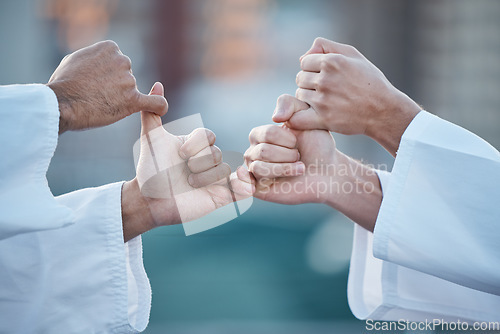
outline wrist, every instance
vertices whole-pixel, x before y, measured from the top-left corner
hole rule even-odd
[[[395,156],[400,144],[401,138],[409,124],[422,109],[418,104],[405,94],[399,91],[394,88],[394,92],[388,95],[387,99],[375,113],[376,116],[370,119],[366,129],[366,135],[370,137],[379,143],[390,153]]]
[[[334,164],[335,168],[329,168],[324,182],[330,185],[328,194],[326,192],[323,200],[324,203],[337,210],[340,208],[347,199],[345,195],[349,189],[354,183],[355,179],[351,173],[349,173],[350,158],[338,150],[336,149],[335,153]]]
[[[333,177],[330,182],[336,186],[337,191],[331,192],[325,202],[328,205],[334,209],[339,211],[355,222],[369,231],[373,231],[380,207],[382,199],[382,192],[378,176],[375,170],[351,158],[340,152],[337,152],[337,173]]]
[[[70,116],[72,113],[71,108],[71,104],[68,99],[62,91],[62,89],[55,82],[46,84],[55,94],[58,102],[58,106],[60,114],[59,121],[59,134],[61,134],[69,130],[70,130]]]
[[[134,180],[125,182],[122,187],[122,199],[121,197],[123,232],[125,242],[156,227],[154,220],[151,214],[149,206],[146,200],[141,194],[137,179],[132,179]]]

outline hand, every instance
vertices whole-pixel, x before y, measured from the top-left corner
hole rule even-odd
[[[287,121],[287,125],[296,129],[323,129],[344,134],[366,134],[381,143],[388,151],[394,155],[399,145],[400,138],[411,121],[421,109],[419,105],[394,87],[387,79],[382,72],[369,61],[358,51],[354,47],[334,42],[321,38],[317,38],[312,47],[301,59],[301,70],[297,75],[296,80],[298,87],[296,94],[297,98],[309,104],[310,108],[291,115],[285,114],[278,108],[273,119],[278,122]]]
[[[337,164],[337,151],[335,142],[330,132],[323,130],[299,131],[276,125],[265,125],[253,129],[249,135],[250,146],[245,153],[245,159],[250,171],[256,179],[256,186],[255,197],[268,201],[286,204],[295,204],[315,202],[326,202],[329,197],[330,174]],[[280,97],[280,102],[286,111],[307,109],[308,105],[291,96],[284,96]]]
[[[162,96],[150,96],[140,93],[137,89],[136,82],[131,70],[131,62],[129,58],[122,54],[116,43],[109,41],[103,41],[77,51],[65,57],[52,75],[47,85],[55,92],[59,103],[60,115],[60,123],[59,134],[69,130],[79,130],[109,125],[132,114],[141,110],[147,110],[163,116],[168,108],[166,99]]]
[[[158,226],[177,224],[194,220],[234,201],[252,196],[253,187],[249,173],[244,168],[240,168],[231,175],[230,167],[222,161],[222,154],[219,148],[214,145],[215,141],[214,133],[206,129],[197,129],[187,136],[174,136],[163,128],[160,116],[146,111],[142,111],[141,147],[136,178],[125,184],[123,192],[135,193],[136,201],[132,208],[128,208],[129,217],[133,217],[136,225],[129,228],[125,240]],[[163,86],[157,82],[152,88],[151,95],[163,96]]]
[[[292,130],[274,125],[267,125],[253,129],[250,135],[250,147],[244,155],[249,168],[256,180],[256,190],[254,196],[267,201],[289,204],[296,204],[314,202],[324,203],[341,212],[368,230],[373,231],[382,197],[381,188],[376,171],[345,155],[337,149],[334,139],[327,130]],[[278,100],[279,107],[287,114],[293,114],[309,108],[307,104],[289,95],[283,95]]]

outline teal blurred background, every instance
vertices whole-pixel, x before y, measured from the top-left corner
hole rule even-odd
[[[147,92],[156,80],[164,83],[170,108],[163,122],[200,112],[206,126],[217,134],[217,145],[223,150],[244,152],[248,145],[248,134],[254,126],[270,123],[277,96],[284,93],[295,94],[295,74],[299,71],[299,58],[319,36],[354,45],[379,67],[393,83],[430,111],[472,130],[498,148],[500,144],[500,19],[500,2],[493,0],[430,0],[426,1],[370,0],[297,1],[273,0],[5,0],[0,2],[0,84],[46,82],[64,54],[103,39],[113,39],[131,60],[140,91]],[[185,237],[181,226],[164,227],[143,235],[145,266],[152,284],[153,302],[150,323],[146,333],[347,333],[363,332],[364,322],[355,319],[348,308],[346,290],[353,226],[347,218],[323,205],[284,206],[255,200],[252,208],[238,219],[202,234]],[[138,115],[134,115],[107,128],[61,135],[48,175],[50,187],[55,195],[78,189],[134,178],[132,146],[139,136],[140,122]],[[392,158],[368,138],[335,135],[339,147],[345,152],[366,162],[391,168]]]

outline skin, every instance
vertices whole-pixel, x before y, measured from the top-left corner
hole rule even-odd
[[[232,174],[228,165],[222,162],[222,153],[215,145],[215,135],[208,129],[197,129],[187,136],[175,136],[169,133],[163,128],[160,116],[147,111],[141,111],[142,128],[141,133],[141,149],[136,178],[124,183],[122,190],[122,214],[124,237],[125,242],[147,231],[157,227],[192,221],[234,201],[249,197],[254,191],[249,172],[242,167]],[[152,87],[151,95],[163,96],[163,87],[159,82]],[[157,173],[162,170],[167,172]]]
[[[337,172],[344,169],[345,173],[328,173],[320,178],[316,177],[315,182],[320,183],[335,181],[343,185],[356,185],[354,192],[349,187],[322,192],[304,193],[300,188],[290,194],[262,194],[260,190],[269,184],[273,185],[287,182],[296,183],[302,178],[315,179],[306,172],[300,176],[292,176],[276,173],[267,173],[267,181],[254,168],[270,157],[274,159],[271,163],[276,164],[291,163],[298,164],[297,160],[292,159],[292,151],[287,155],[283,152],[282,139],[277,135],[271,136],[271,141],[262,132],[267,132],[266,127],[255,128],[250,135],[251,146],[247,162],[257,182],[256,197],[282,203],[294,203],[323,202],[338,210],[369,231],[373,231],[382,199],[381,187],[375,171],[347,156],[336,149],[334,141],[328,131],[350,135],[355,134],[364,134],[374,139],[395,156],[404,132],[413,119],[421,110],[420,106],[392,85],[382,72],[353,47],[317,37],[310,49],[300,58],[301,70],[297,75],[296,80],[298,87],[295,98],[287,95],[280,96],[272,119],[278,123],[283,123],[297,138],[297,146],[287,145],[290,150],[298,148],[301,159],[307,167],[310,161],[319,159],[327,165],[337,167]],[[262,148],[257,147],[259,142],[265,142],[265,156],[259,155]],[[272,165],[267,165],[265,170],[273,170]],[[264,186],[259,185],[260,180],[264,180]]]
[[[407,96],[393,86],[381,71],[352,46],[338,43],[321,38],[317,38],[310,50],[300,58],[301,70],[297,75],[296,80],[298,87],[295,95],[298,99],[307,103],[308,107],[290,114],[278,107],[273,117],[274,122],[285,122],[290,128],[304,130],[322,129],[349,135],[356,134],[361,134],[369,136],[378,142],[395,157],[403,133],[415,116],[421,111],[421,107]]]
[[[254,196],[263,200],[285,204],[324,203],[341,212],[368,230],[373,231],[376,219],[382,198],[380,183],[375,172],[357,161],[345,155],[337,149],[334,139],[328,130],[292,130],[286,126],[270,125],[265,125],[253,129],[249,135],[250,146],[245,154],[245,159],[250,171],[255,179],[256,189]],[[309,108],[307,104],[289,95],[283,95],[278,100],[276,108],[290,114]]]
[[[141,110],[147,110],[155,113],[160,116],[166,113],[168,106],[166,99],[162,96],[155,95],[151,96],[140,93],[137,89],[135,78],[132,73],[130,59],[121,52],[117,44],[112,41],[103,41],[77,51],[65,57],[55,71],[47,84],[55,93],[59,102],[60,116],[59,134],[69,130],[80,130],[109,125]]]
[[[187,136],[173,136],[162,128],[161,116],[167,113],[168,104],[164,96],[163,86],[157,82],[148,96],[137,91],[136,81],[132,73],[130,59],[122,54],[118,46],[113,41],[103,41],[77,51],[65,57],[55,71],[47,84],[55,93],[59,102],[60,116],[59,135],[69,130],[80,130],[109,125],[141,110],[141,152],[136,178],[123,184],[121,201],[123,230],[125,242],[147,231],[160,226],[182,223],[198,218],[234,201],[251,196],[254,188],[248,171],[242,168],[231,174],[229,166],[223,163],[220,149],[214,145],[215,135],[208,129],[197,129]],[[176,183],[168,183],[156,169],[158,161],[169,163],[168,169]],[[155,146],[154,157],[149,148],[149,144]]]

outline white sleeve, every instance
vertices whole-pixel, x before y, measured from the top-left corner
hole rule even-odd
[[[375,258],[373,254],[374,235],[361,227],[355,224],[353,249],[349,273],[348,288],[348,296],[349,304],[354,315],[361,319],[389,320],[394,321],[402,319],[414,321],[423,321],[433,319],[438,319],[446,321],[465,321],[470,323],[474,321],[499,321],[499,316],[497,310],[500,309],[500,297],[496,295],[459,285],[443,279],[387,261]],[[445,238],[444,245],[448,242],[449,234],[439,234],[433,226],[426,226],[425,222],[418,222],[422,228],[426,228],[425,234],[426,238],[420,241],[422,248],[418,250],[408,250],[406,257],[410,261],[414,261],[412,257],[427,250],[426,244],[430,238]],[[392,175],[386,172],[377,171],[384,195],[383,206],[387,204],[388,193],[393,189],[395,180]],[[462,275],[470,273],[470,269],[462,267]],[[438,213],[420,208],[431,216]],[[426,113],[420,113],[417,117],[427,117]],[[379,231],[376,224],[375,240]],[[404,152],[402,146],[397,158]],[[434,271],[439,271],[440,267],[436,267]],[[421,230],[417,235],[423,235]]]
[[[373,249],[375,257],[432,275],[480,291],[500,295],[500,153],[485,141],[462,128],[423,111],[418,114],[403,135],[392,173],[390,184],[384,196],[375,227]]]
[[[0,240],[22,233],[57,228],[71,224],[74,219],[71,210],[57,203],[52,195],[47,183],[46,174],[50,162],[57,144],[58,136],[59,112],[57,99],[52,90],[44,85],[14,85],[0,87]]]
[[[59,114],[57,98],[51,89],[43,85],[0,86],[0,295],[0,333],[45,333],[134,332],[143,330],[148,322],[151,298],[150,286],[142,264],[142,245],[140,236],[124,244],[121,213],[121,183],[91,189],[87,189],[54,198],[47,184],[46,172],[58,141]]]
[[[141,241],[140,236],[124,244],[121,214],[121,192],[122,182],[97,188],[84,189],[58,197],[57,202],[74,210],[75,224],[68,227],[46,231],[22,234],[0,241],[0,315],[9,321],[0,321],[0,333],[130,333],[144,330],[148,322],[150,309],[151,293],[149,282],[143,267]]]

